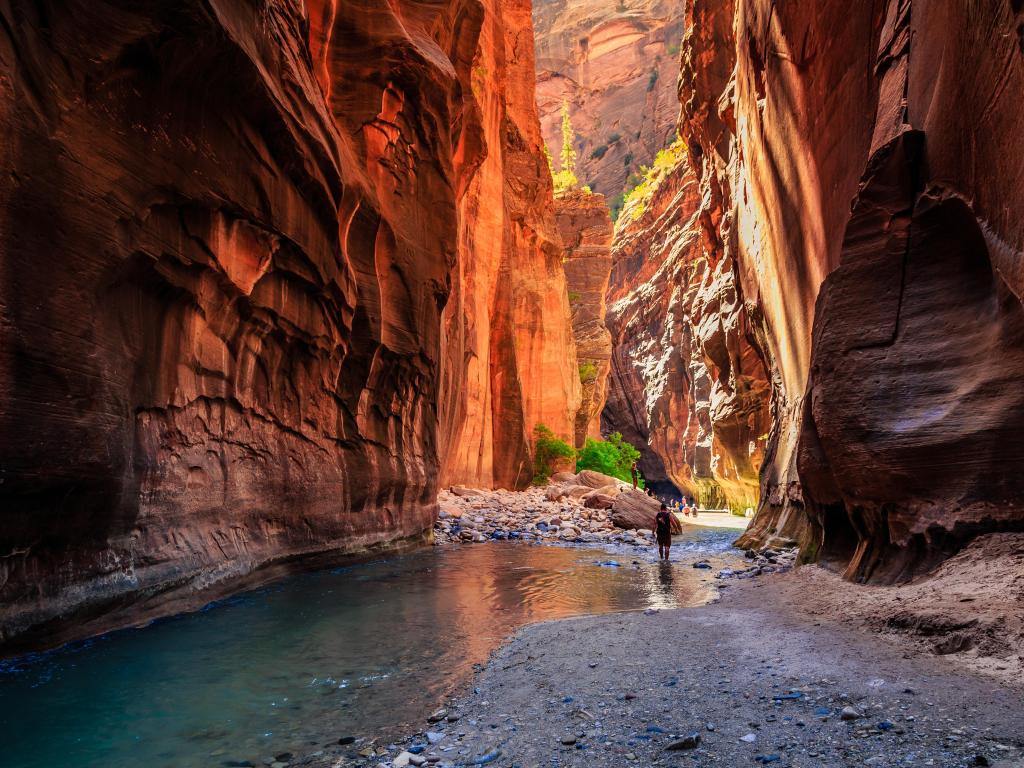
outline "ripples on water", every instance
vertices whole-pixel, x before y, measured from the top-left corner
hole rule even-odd
[[[708,598],[707,573],[684,565],[662,566],[649,560],[634,564],[635,552],[498,543],[427,550],[385,561],[292,577],[275,585],[208,606],[205,610],[156,622],[145,628],[121,631],[41,655],[24,657],[0,664],[0,763],[9,768],[92,768],[190,768],[246,759],[259,766],[264,757],[285,752],[306,754],[345,735],[369,736],[418,722],[507,636],[524,624],[561,617],[652,607],[665,608],[700,604]],[[674,551],[725,553],[736,532],[700,529],[675,543]]]

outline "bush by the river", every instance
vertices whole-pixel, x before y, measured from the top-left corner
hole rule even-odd
[[[639,451],[631,444],[623,440],[622,435],[616,432],[608,436],[607,440],[599,440],[588,437],[583,448],[578,452],[576,468],[577,472],[587,469],[607,474],[627,482],[631,482],[631,467],[640,457]]]
[[[547,482],[551,475],[558,469],[558,465],[576,457],[576,451],[570,444],[556,436],[551,429],[542,424],[536,424],[534,431],[534,484],[541,485]]]

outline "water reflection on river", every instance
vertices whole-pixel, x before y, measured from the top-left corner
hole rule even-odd
[[[3,764],[12,768],[74,766],[191,768],[247,759],[260,766],[263,757],[287,751],[303,755],[346,734],[367,736],[420,721],[424,713],[471,675],[472,663],[484,661],[496,645],[523,624],[581,614],[701,604],[709,595],[708,574],[685,565],[664,566],[598,550],[496,543],[450,549],[432,549],[377,563],[293,577],[270,587],[141,629],[118,632],[51,653],[0,665],[0,732],[4,733]],[[734,533],[698,530],[688,547],[703,551],[722,551]]]

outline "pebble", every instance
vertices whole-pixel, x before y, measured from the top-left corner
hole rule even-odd
[[[841,711],[840,716],[843,721],[851,721],[863,718],[863,714],[851,706],[846,706]]]
[[[698,732],[694,732],[669,744],[665,749],[674,751],[695,749],[701,743],[701,736]]]
[[[447,709],[442,708],[437,710],[433,713],[427,718],[428,722],[434,723],[439,722],[447,718],[449,713]]]
[[[757,736],[753,733],[747,733],[738,740],[748,743],[752,743],[756,741]]]
[[[577,740],[575,736],[568,735],[562,736],[560,740],[562,745],[570,746],[576,743]]]

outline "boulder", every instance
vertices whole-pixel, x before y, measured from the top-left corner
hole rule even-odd
[[[557,501],[564,497],[568,494],[569,487],[565,485],[550,485],[545,491],[544,497],[548,501]]]
[[[456,496],[465,498],[474,497],[479,497],[484,495],[483,491],[462,486],[452,486],[449,491]]]
[[[571,472],[558,472],[552,475],[549,482],[552,484],[577,484],[577,477],[575,473]]]
[[[660,508],[660,502],[648,496],[644,493],[630,488],[620,493],[613,501],[611,519],[615,526],[624,529],[640,530],[647,529],[652,531],[655,527],[655,518]],[[678,519],[672,515],[672,533],[682,533],[682,526]]]
[[[591,489],[598,489],[609,485],[613,485],[617,487],[620,481],[615,478],[605,474],[590,470],[583,470],[576,475],[576,482],[580,485],[586,486]]]
[[[595,491],[584,497],[584,506],[591,509],[612,509],[615,499],[611,496]]]
[[[581,485],[567,487],[567,495],[572,498],[581,498],[590,493],[594,489],[590,487]]]

